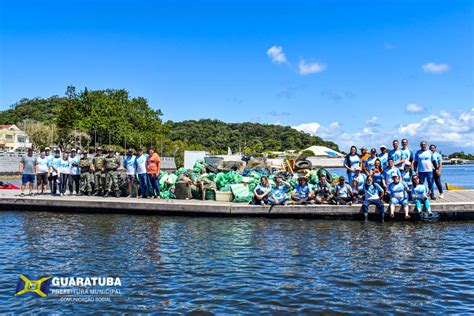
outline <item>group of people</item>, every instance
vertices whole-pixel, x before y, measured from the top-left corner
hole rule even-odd
[[[19,170],[22,175],[21,196],[25,195],[26,187],[29,183],[29,195],[33,195],[33,189],[35,178],[37,185],[37,194],[46,194],[49,186],[49,190],[52,195],[65,196],[67,189],[70,195],[105,196],[120,196],[118,169],[122,166],[126,171],[126,181],[130,198],[134,191],[137,198],[160,198],[159,176],[160,172],[160,156],[154,152],[154,148],[150,148],[146,154],[140,147],[135,155],[135,149],[130,148],[123,161],[110,147],[105,156],[101,147],[97,148],[95,155],[90,159],[87,151],[80,152],[75,149],[61,153],[59,149],[54,149],[54,155],[50,155],[50,148],[46,147],[36,158],[31,147],[21,160]]]
[[[344,166],[347,172],[347,180],[342,176],[338,179],[336,184],[332,187],[325,176],[321,176],[318,183],[312,187],[308,183],[308,176],[299,177],[297,184],[291,193],[290,198],[294,203],[303,204],[315,203],[322,204],[350,205],[354,203],[362,203],[361,209],[367,220],[369,205],[375,205],[383,220],[384,211],[384,202],[389,203],[390,216],[394,217],[395,207],[399,204],[403,208],[406,220],[410,218],[408,207],[409,202],[415,203],[417,211],[420,213],[424,210],[431,216],[431,209],[428,197],[435,201],[434,184],[435,182],[440,194],[439,198],[443,198],[443,189],[441,183],[442,158],[434,144],[428,147],[425,141],[420,142],[420,149],[415,153],[408,146],[408,140],[404,138],[400,149],[398,140],[393,140],[393,149],[389,151],[386,146],[380,146],[380,153],[373,147],[368,154],[367,148],[361,148],[360,156],[353,145],[344,160]],[[270,204],[281,205],[287,203],[286,193],[290,185],[277,175],[275,179],[275,185],[271,186],[267,177],[262,177],[260,185],[255,188],[252,204]]]

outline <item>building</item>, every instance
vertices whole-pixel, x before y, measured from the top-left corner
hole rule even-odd
[[[32,144],[30,143],[29,138],[25,131],[20,130],[16,125],[13,124],[9,125],[0,125],[0,150],[12,152],[27,148],[31,148]]]
[[[334,150],[324,146],[312,146],[307,148],[302,151],[310,151],[314,153],[314,156],[307,157],[307,160],[311,161],[312,165],[316,167],[342,167],[344,160],[344,155]]]

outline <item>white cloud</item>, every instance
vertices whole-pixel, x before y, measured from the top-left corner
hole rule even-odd
[[[430,62],[423,65],[422,68],[424,72],[434,74],[441,74],[446,72],[449,71],[450,68],[448,64],[439,64],[432,62]]]
[[[276,64],[285,63],[287,60],[285,55],[283,52],[282,46],[277,46],[275,45],[273,46],[267,50],[267,54],[273,63],[278,63]]]
[[[388,145],[395,139],[408,138],[412,149],[417,149],[420,141],[425,140],[429,143],[435,143],[443,153],[447,153],[455,151],[464,150],[472,153],[474,146],[474,107],[467,111],[459,111],[451,113],[443,111],[435,115],[429,115],[419,120],[394,126],[380,125],[373,125],[374,121],[374,117],[368,120],[366,126],[354,131],[348,131],[344,130],[339,122],[334,122],[326,126],[316,122],[305,123],[292,127],[298,130],[306,132],[334,142],[339,145],[340,149],[347,152],[351,145],[370,147],[378,147],[383,144]]]
[[[406,110],[407,112],[416,113],[423,112],[425,110],[424,107],[418,104],[414,103],[411,103],[406,105]]]
[[[298,67],[300,76],[301,75],[305,75],[317,73],[324,71],[326,68],[326,66],[317,62],[307,63],[303,60],[301,60]]]
[[[369,119],[366,123],[366,125],[370,126],[374,126],[378,125],[377,120],[378,120],[377,116],[373,116],[373,117]]]

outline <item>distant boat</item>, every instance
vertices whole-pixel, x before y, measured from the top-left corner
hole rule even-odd
[[[459,187],[451,185],[446,182],[445,185],[447,190],[468,190],[465,188]]]

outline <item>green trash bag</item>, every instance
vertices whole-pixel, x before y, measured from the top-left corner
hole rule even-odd
[[[197,159],[193,167],[193,172],[198,173],[204,173],[206,168],[204,161],[201,159]]]
[[[160,197],[163,199],[170,199],[170,191],[161,191],[160,193]]]
[[[231,189],[234,196],[234,198],[233,202],[250,202],[252,199],[252,195],[249,191],[249,188],[243,184],[233,184],[232,186],[231,184]]]

